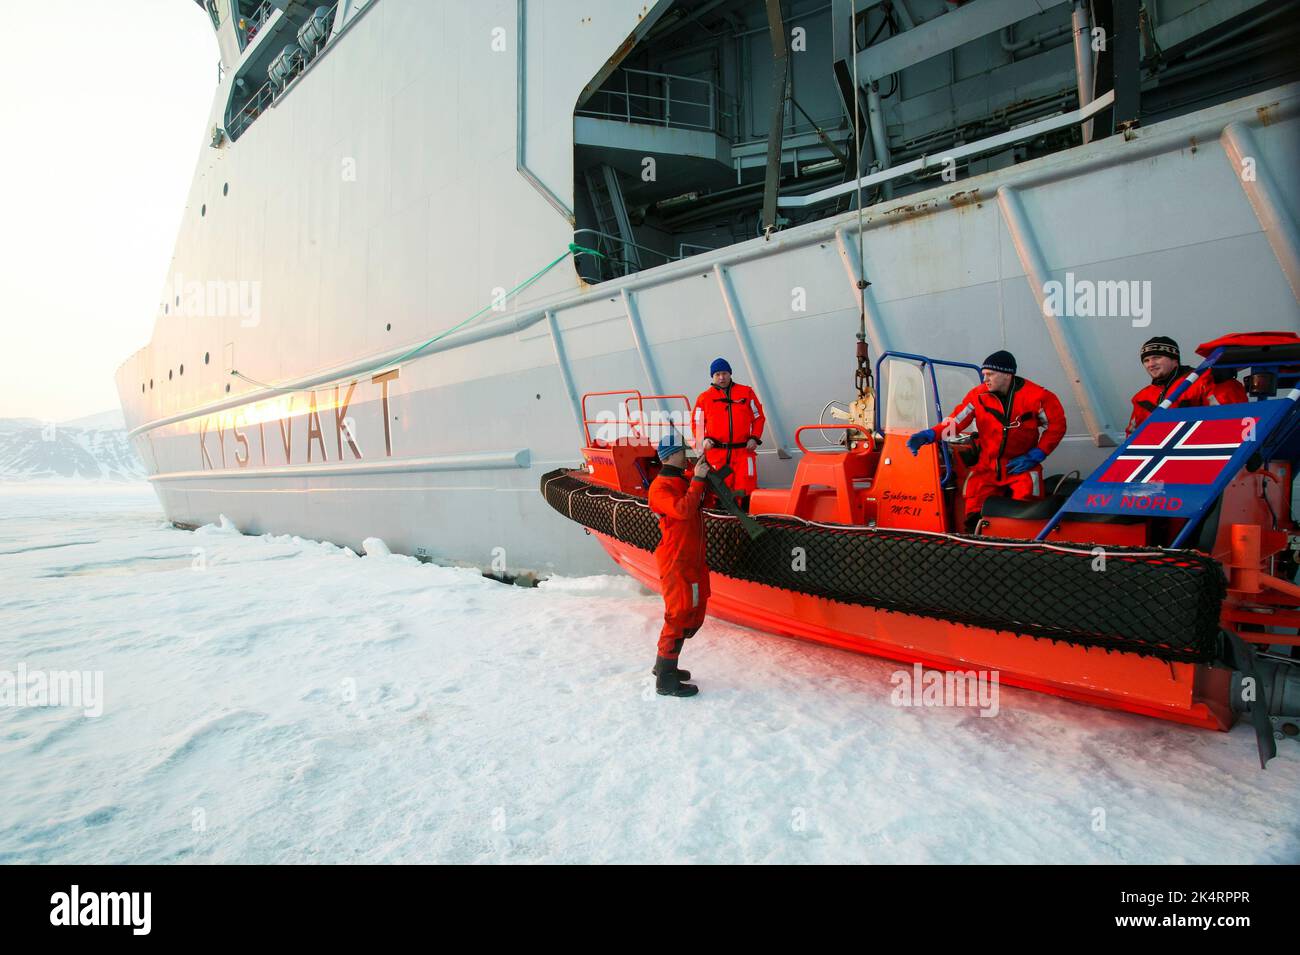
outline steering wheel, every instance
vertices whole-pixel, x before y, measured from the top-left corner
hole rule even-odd
[[[848,404],[839,400],[832,400],[827,403],[819,416],[819,425],[845,424],[845,430],[853,430],[847,424],[849,409]],[[842,441],[832,441],[828,436],[834,432],[819,429],[818,434],[826,448],[843,447]],[[831,420],[827,421],[827,416],[833,407],[844,413],[844,417],[836,419],[833,415]]]

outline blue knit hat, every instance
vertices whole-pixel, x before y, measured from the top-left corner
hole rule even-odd
[[[710,367],[710,377],[720,372],[732,373],[732,368],[725,358],[719,357],[714,360]]]
[[[980,370],[988,370],[1015,375],[1017,370],[1016,358],[1007,350],[999,350],[988,356],[982,365]]]
[[[658,443],[657,452],[659,458],[662,462],[677,452],[686,450],[687,445],[681,434],[673,430],[663,436]]]

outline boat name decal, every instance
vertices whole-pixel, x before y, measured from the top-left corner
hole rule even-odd
[[[306,438],[298,446],[305,463],[330,462],[330,446],[334,449],[333,461],[363,460],[361,433],[356,419],[348,414],[360,379],[355,379],[344,385],[340,384],[284,395],[201,417],[197,429],[201,468],[205,470],[229,469],[232,461],[239,469],[248,467],[254,456],[248,433],[255,431],[258,437],[259,466],[268,466],[267,422],[276,422],[279,432],[279,445],[283,452],[284,464],[294,464],[294,420],[299,417],[305,420]],[[392,369],[372,376],[367,383],[378,388],[383,428],[385,457],[392,457],[393,441],[389,403],[389,384],[399,377],[399,369]]]
[[[926,513],[935,500],[935,495],[931,492],[916,494],[903,491],[885,490],[881,496],[880,501],[881,505],[887,506],[887,513],[894,516],[908,516],[919,517]]]
[[[1120,495],[1119,507],[1132,510],[1159,511],[1176,511],[1182,509],[1183,503],[1182,498],[1163,495]],[[1086,507],[1106,507],[1111,505],[1115,495],[1088,493],[1086,501]]]

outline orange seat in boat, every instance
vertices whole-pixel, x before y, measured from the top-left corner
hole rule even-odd
[[[750,513],[789,514],[803,518],[841,524],[859,525],[867,523],[866,489],[879,459],[872,437],[865,430],[849,425],[807,425],[797,429],[795,439],[803,455],[798,465],[792,486],[788,489],[758,489],[751,494]],[[866,437],[855,449],[845,452],[810,452],[803,445],[798,435],[805,430],[851,430],[856,429]]]

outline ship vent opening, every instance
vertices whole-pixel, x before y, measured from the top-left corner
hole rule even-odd
[[[1300,59],[1288,54],[1300,40],[1300,17],[1289,0],[1162,0],[1158,9],[1135,0],[1030,0],[1001,3],[1002,21],[990,21],[986,4],[928,0],[855,0],[838,0],[677,0],[621,59],[612,59],[591,81],[574,110],[574,242],[602,253],[575,257],[578,274],[589,283],[606,281],[857,208],[857,176],[874,176],[860,196],[864,208],[937,187],[961,193],[964,180],[1300,78]],[[763,206],[772,181],[778,198],[834,193],[801,206]],[[1113,91],[1115,101],[1084,124],[1067,116]],[[769,17],[777,17],[786,56],[775,55]],[[909,163],[956,152],[954,160],[908,171]],[[1106,36],[1105,50],[1092,49],[1096,36]],[[1020,138],[1013,131],[1036,127]]]

